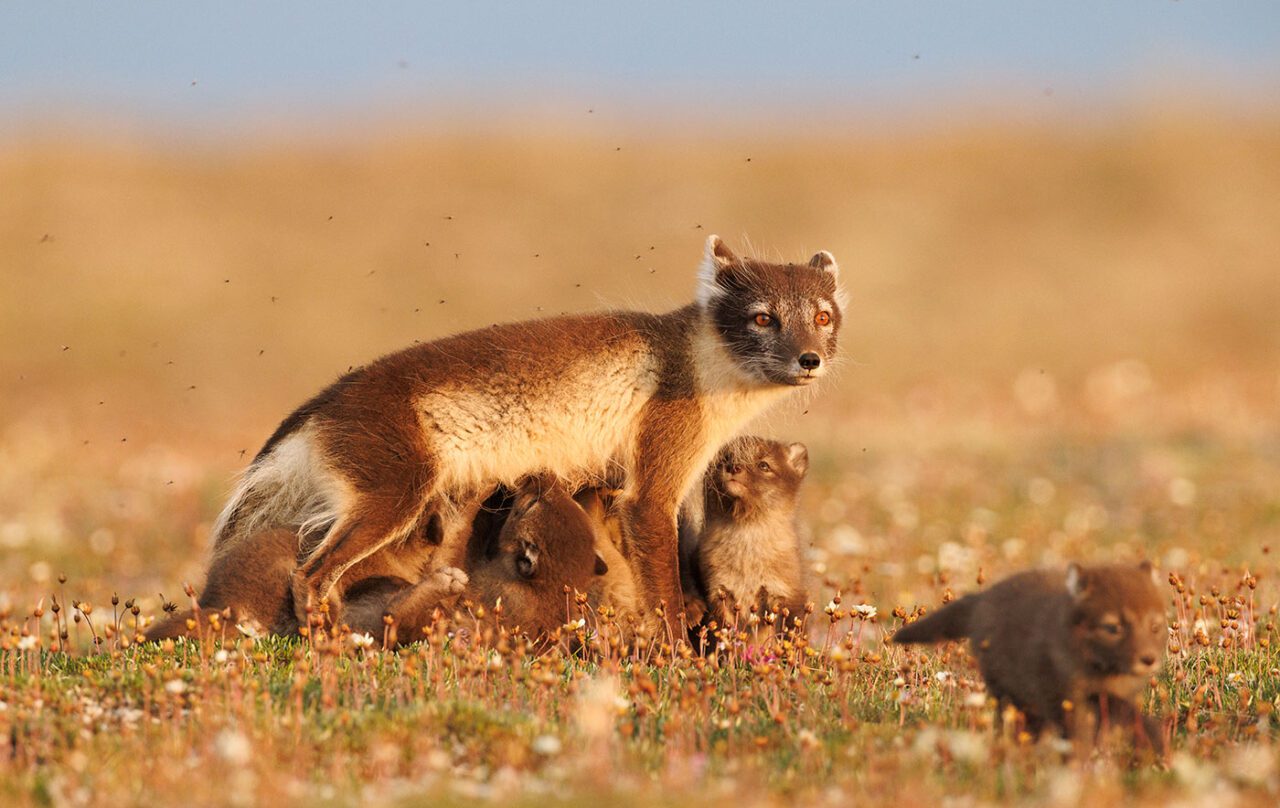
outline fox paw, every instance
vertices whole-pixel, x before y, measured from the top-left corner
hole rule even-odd
[[[686,622],[690,626],[695,626],[701,623],[707,612],[707,603],[700,597],[695,595],[693,596],[686,596],[684,600],[684,609]]]
[[[461,594],[470,580],[465,571],[456,567],[443,567],[433,572],[431,580],[433,584],[446,594],[453,595]]]

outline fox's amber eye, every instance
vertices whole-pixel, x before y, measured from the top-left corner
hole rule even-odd
[[[758,469],[762,472],[767,473],[771,473],[772,469],[769,463],[762,461],[758,465]]]
[[[770,315],[766,313],[760,313],[755,315],[754,322],[758,327],[767,327],[773,324],[774,318]]]
[[[815,323],[819,326],[826,326],[830,324],[831,320],[831,316],[829,312],[821,311],[815,316]]]

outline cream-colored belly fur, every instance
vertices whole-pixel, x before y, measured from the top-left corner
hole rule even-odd
[[[772,596],[784,598],[800,595],[802,572],[799,564],[794,527],[786,520],[762,520],[745,524],[708,524],[699,547],[708,593],[713,599],[721,589],[728,591],[737,602],[753,602],[762,586]]]
[[[469,380],[424,394],[417,401],[424,432],[438,454],[441,486],[469,486],[497,481],[511,483],[522,475],[549,468],[567,476],[579,473],[601,474],[633,444],[642,409],[657,388],[657,369],[628,357],[608,363],[595,358],[588,367],[567,366],[561,378],[531,384],[512,379],[482,386]]]

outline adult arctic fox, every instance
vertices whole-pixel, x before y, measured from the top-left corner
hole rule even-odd
[[[574,479],[623,479],[620,507],[627,554],[634,562],[645,605],[652,610],[665,601],[670,622],[682,603],[678,571],[676,514],[681,501],[721,445],[766,406],[822,377],[836,349],[842,302],[835,259],[821,251],[805,264],[778,264],[736,257],[717,236],[709,237],[694,303],[668,313],[612,312],[561,317],[494,326],[410,347],[348,373],[287,416],[255,457],[214,527],[215,552],[268,526],[297,526],[302,534],[322,536],[304,554],[293,582],[296,609],[329,597],[343,572],[366,556],[414,531],[428,503],[438,509],[476,489],[546,470]]]

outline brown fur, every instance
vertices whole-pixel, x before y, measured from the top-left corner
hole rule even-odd
[[[597,610],[610,610],[615,618],[626,622],[640,616],[642,605],[632,566],[624,554],[624,538],[620,521],[614,502],[616,492],[608,489],[588,488],[578,493],[575,497],[591,519],[596,531],[596,551],[608,569],[604,574],[597,577],[588,590],[590,604]]]
[[[275,633],[294,633],[297,628],[290,591],[291,578],[297,562],[298,542],[296,531],[284,527],[262,532],[252,543],[246,543],[239,554],[217,560],[210,567],[205,584],[197,601],[201,614],[229,611],[231,625],[244,625],[256,631]],[[173,613],[147,628],[145,638],[152,641],[187,636],[197,636],[205,628],[196,625],[199,616],[191,608]]]
[[[420,530],[354,565],[338,586],[346,607],[342,617],[353,629],[382,638],[387,614],[392,616],[390,642],[418,639],[438,608],[448,609],[463,598],[490,609],[501,598],[505,624],[534,636],[548,634],[566,621],[564,586],[586,592],[608,569],[595,553],[600,527],[553,476],[543,475],[526,480],[513,492],[499,492],[452,510],[453,520],[467,522],[463,531],[446,521],[443,529],[437,513],[430,514]],[[296,633],[300,624],[294,614],[291,581],[297,564],[298,540],[294,530],[274,528],[215,557],[198,603],[202,613],[229,611],[231,621],[271,633]],[[197,635],[201,629],[191,629],[198,615],[188,609],[163,620],[146,631],[148,640]],[[431,539],[440,532],[449,537],[440,543]]]
[[[1141,715],[1136,700],[1164,659],[1167,642],[1167,626],[1164,603],[1154,583],[1150,564],[1084,567],[1074,565],[1064,571],[1031,571],[1012,576],[979,593],[968,595],[899,630],[892,640],[900,644],[968,638],[989,691],[1002,705],[1011,704],[1026,715],[1028,729],[1037,735],[1045,725],[1054,725],[1070,736],[1076,734],[1085,715],[1095,719],[1103,708],[1116,726],[1132,720],[1138,733],[1160,749],[1163,738],[1156,721]],[[1064,701],[1080,707],[1067,714]]]
[[[744,609],[754,606],[758,612],[775,611],[795,619],[803,616],[806,599],[801,547],[796,518],[799,490],[808,468],[808,454],[802,443],[788,444],[749,435],[727,444],[704,476],[704,522],[694,556],[695,580],[703,596],[709,599],[714,618],[723,626],[734,620],[733,609]]]
[[[841,318],[834,260],[821,252],[807,265],[778,265],[736,258],[716,237],[709,239],[699,302],[664,315],[629,312],[564,317],[493,327],[408,348],[348,374],[287,417],[259,453],[219,523],[214,545],[219,553],[263,527],[284,523],[314,523],[323,530],[294,577],[295,610],[326,596],[341,598],[335,585],[352,566],[413,530],[428,507],[450,493],[514,480],[541,467],[583,481],[624,477],[626,490],[618,505],[627,556],[635,565],[643,601],[650,609],[665,601],[669,620],[680,606],[675,512],[717,446],[778,396],[818,378],[834,351]]]

